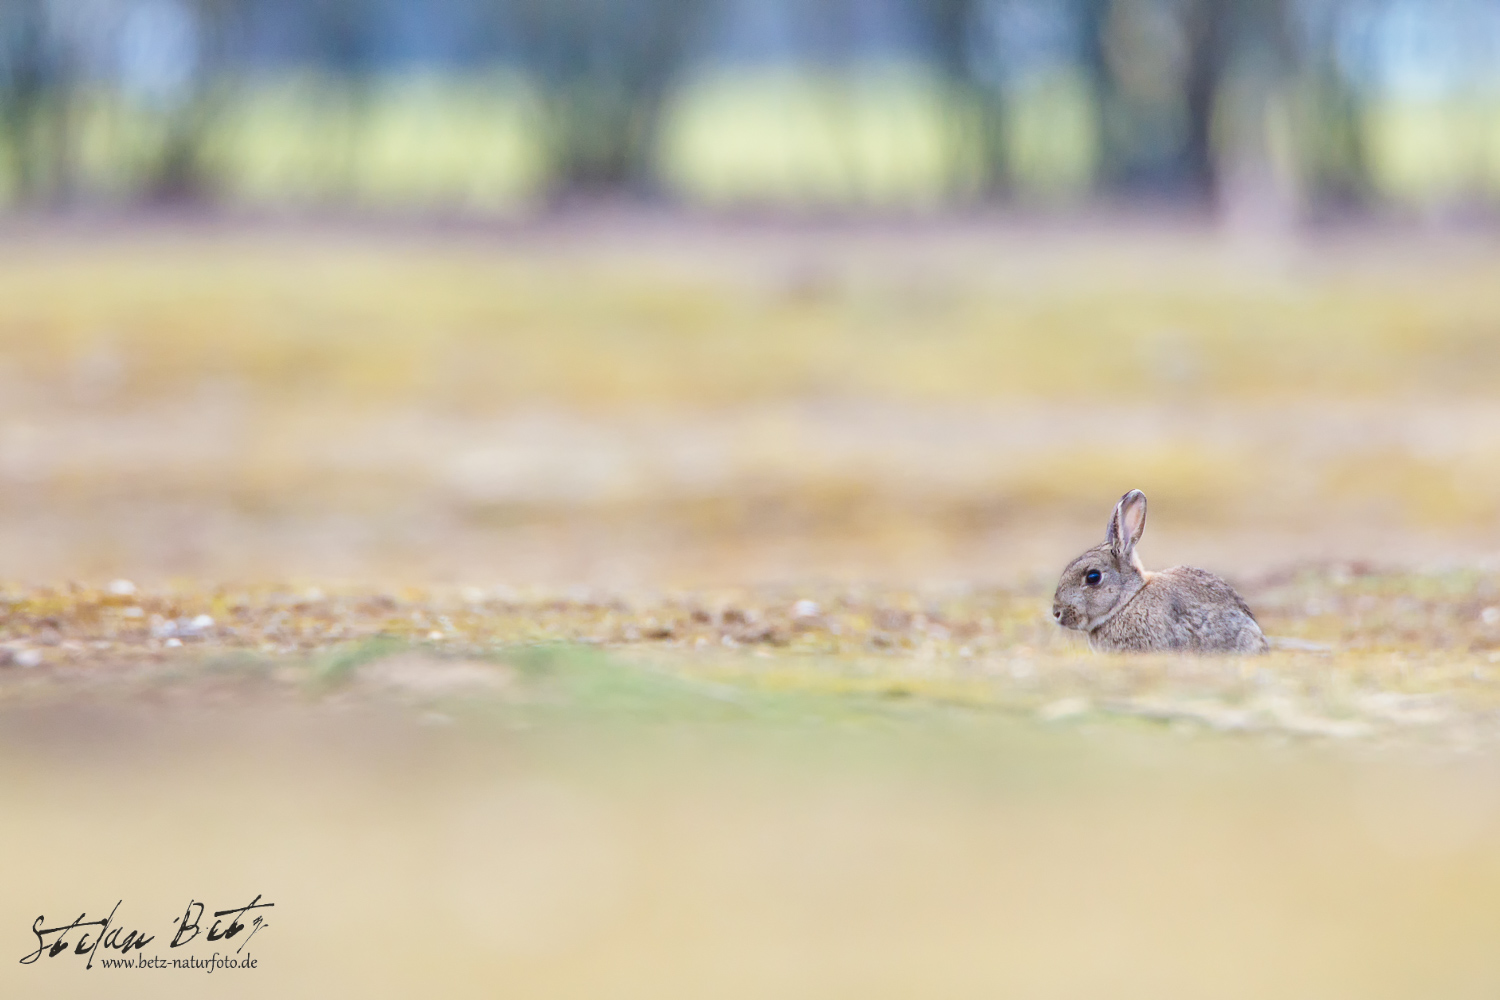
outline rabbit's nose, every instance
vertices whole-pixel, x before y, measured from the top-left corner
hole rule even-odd
[[[1053,613],[1054,619],[1060,621],[1063,613],[1061,608],[1055,605],[1052,612]]]

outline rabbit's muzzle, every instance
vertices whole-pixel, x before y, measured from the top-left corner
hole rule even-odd
[[[1053,615],[1058,624],[1066,628],[1077,628],[1079,621],[1078,613],[1072,608],[1054,604]]]

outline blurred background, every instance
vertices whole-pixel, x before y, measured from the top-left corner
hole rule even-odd
[[[992,202],[1056,208],[1094,201],[1207,204],[1268,223],[1313,214],[1385,211],[1474,214],[1493,208],[1499,188],[1500,12],[1489,0],[819,0],[306,0],[8,0],[0,17],[0,100],[4,155],[0,191],[13,207],[172,203],[508,214],[567,199],[625,195],[693,205],[913,209]]]
[[[704,585],[804,579],[1041,581],[1100,530],[1112,500],[1133,485],[1149,492],[1158,555],[1249,573],[1308,559],[1483,563],[1500,539],[1500,354],[1494,212],[1500,185],[1500,3],[1373,0],[820,0],[798,4],[732,0],[10,0],[0,8],[0,286],[0,573],[13,578],[379,578],[483,584]]]

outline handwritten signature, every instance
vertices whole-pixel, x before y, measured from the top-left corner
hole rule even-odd
[[[105,919],[88,920],[86,911],[70,923],[53,927],[42,927],[46,915],[39,915],[31,926],[38,943],[37,949],[20,959],[20,964],[32,964],[45,954],[50,958],[58,957],[71,948],[74,955],[89,955],[85,968],[92,968],[95,954],[100,948],[117,951],[123,956],[142,949],[156,938],[137,929],[128,929],[114,922],[122,901],[117,902]],[[251,911],[269,908],[275,904],[262,902],[259,894],[249,903],[240,907],[214,911],[212,924],[205,934],[208,942],[233,939],[242,932],[249,930],[236,951],[237,955],[255,934],[268,925],[263,914],[249,915]],[[168,947],[175,948],[187,945],[204,932],[201,926],[207,904],[191,899],[183,915],[172,922],[178,926]],[[70,941],[68,935],[75,931],[79,933],[76,942]],[[227,926],[221,926],[225,917],[230,918]]]

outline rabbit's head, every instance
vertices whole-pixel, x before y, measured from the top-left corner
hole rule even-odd
[[[1119,500],[1109,521],[1104,542],[1080,555],[1064,570],[1054,597],[1053,614],[1056,621],[1064,627],[1089,632],[1105,622],[1117,611],[1145,584],[1146,574],[1134,550],[1144,530],[1147,505],[1145,494],[1138,490],[1131,490]]]

